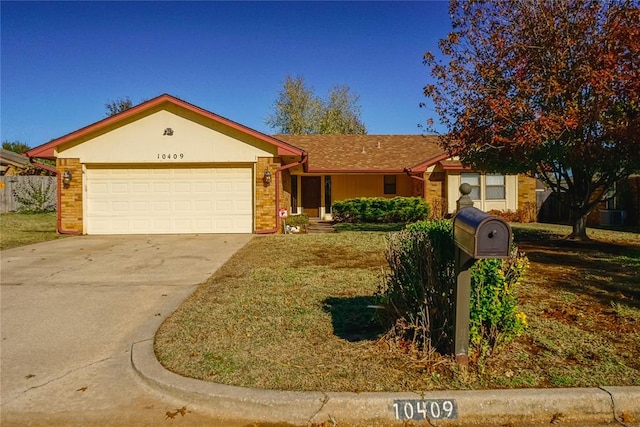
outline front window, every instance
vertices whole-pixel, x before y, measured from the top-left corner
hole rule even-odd
[[[396,176],[394,175],[385,175],[384,178],[384,194],[387,195],[395,195],[396,193]]]
[[[469,195],[472,200],[481,200],[480,173],[461,173],[461,184],[466,183],[471,186],[471,192]]]
[[[505,176],[500,174],[487,174],[485,182],[486,190],[486,200],[504,200],[506,192],[505,189]]]

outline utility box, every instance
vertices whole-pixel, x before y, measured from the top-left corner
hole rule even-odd
[[[508,223],[502,219],[486,213],[474,207],[468,207],[460,210],[454,217],[454,244],[472,258],[476,259],[497,258],[506,258],[510,256],[511,238],[512,234],[511,229]]]

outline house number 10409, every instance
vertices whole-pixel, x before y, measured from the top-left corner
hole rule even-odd
[[[185,158],[183,153],[165,154],[158,153],[157,155],[157,159],[162,160],[177,160]]]
[[[395,418],[399,420],[419,420],[442,419],[456,419],[458,415],[456,401],[447,399],[430,399],[428,400],[395,400],[393,406]]]

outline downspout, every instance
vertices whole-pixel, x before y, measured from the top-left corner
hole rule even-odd
[[[279,209],[280,201],[280,193],[279,188],[281,173],[283,171],[297,166],[301,166],[308,161],[307,153],[303,153],[302,158],[299,162],[289,164],[278,167],[275,172],[275,184],[276,188],[275,201],[275,220],[276,224],[275,228],[270,229],[266,230],[262,230],[256,231],[256,234],[273,234],[278,232],[280,225]]]
[[[415,179],[421,182],[424,182],[425,180],[423,176],[413,175],[411,169],[405,168],[404,171],[410,178]]]
[[[422,176],[417,175],[413,175],[411,169],[405,168],[404,170],[410,178],[414,179],[422,183],[423,187],[423,193],[421,198],[426,201],[426,189],[424,185],[425,179],[424,180],[424,175]]]

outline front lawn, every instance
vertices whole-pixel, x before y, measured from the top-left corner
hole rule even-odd
[[[568,228],[536,224],[531,226],[515,225],[516,242],[530,257],[531,269],[519,289],[521,307],[529,318],[529,331],[489,358],[472,361],[467,371],[461,371],[449,356],[417,360],[407,347],[384,340],[369,308],[386,264],[384,257],[386,232],[343,232],[339,233],[256,237],[193,294],[158,330],[155,344],[156,354],[165,367],[182,375],[226,384],[270,389],[340,391],[394,391],[447,389],[621,385],[640,385],[640,265],[640,235],[631,233],[589,232],[596,242],[578,243],[548,238],[570,233]]]
[[[56,230],[56,212],[50,213],[30,214],[10,213],[0,214],[0,250],[57,239],[65,236],[58,234]]]

